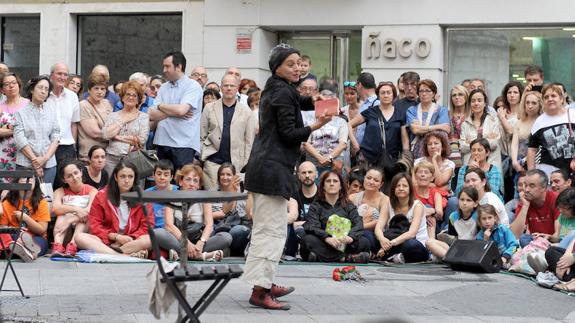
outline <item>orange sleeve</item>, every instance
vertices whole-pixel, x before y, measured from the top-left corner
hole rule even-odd
[[[13,210],[14,212],[17,208],[12,205],[6,200],[2,202],[3,211],[2,222],[0,222],[0,224],[4,224],[13,227],[19,227],[19,223],[13,215]]]
[[[51,219],[49,207],[47,200],[43,198],[40,202],[36,211],[31,217],[31,218],[37,222],[50,222]]]
[[[0,225],[9,225],[8,216],[8,215],[9,214],[5,206],[6,201],[3,201],[2,204],[3,212],[1,216],[0,217]]]

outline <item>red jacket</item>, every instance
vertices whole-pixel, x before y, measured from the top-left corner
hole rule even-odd
[[[104,244],[109,245],[110,243],[108,236],[109,233],[117,233],[120,231],[119,226],[118,207],[116,207],[107,199],[107,189],[103,189],[97,193],[92,204],[88,217],[89,229],[90,233],[100,238]],[[138,204],[137,206],[130,208],[128,221],[124,230],[124,234],[130,236],[135,239],[143,235],[148,234],[148,229],[142,205]],[[150,224],[154,227],[154,219],[151,204],[146,204],[150,218]]]

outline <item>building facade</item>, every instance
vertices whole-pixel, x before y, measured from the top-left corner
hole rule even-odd
[[[312,58],[312,72],[319,77],[334,77],[342,84],[344,80],[354,80],[361,71],[373,72],[377,80],[395,80],[406,70],[418,71],[422,77],[435,80],[442,94],[446,94],[449,88],[467,78],[481,78],[486,80],[491,100],[509,79],[522,80],[524,68],[530,64],[541,65],[545,71],[545,79],[564,83],[570,92],[574,93],[575,18],[567,13],[575,12],[575,2],[558,0],[538,1],[510,1],[488,0],[478,3],[456,0],[422,0],[400,1],[364,0],[356,1],[330,0],[295,0],[107,1],[70,0],[65,2],[12,0],[1,4],[0,60],[4,61],[26,79],[34,74],[47,73],[53,63],[63,61],[71,67],[71,71],[86,76],[93,65],[101,63],[109,65],[113,81],[126,79],[131,72],[142,71],[151,74],[161,74],[161,57],[170,50],[182,50],[188,59],[187,74],[194,66],[201,65],[207,67],[210,80],[218,82],[227,67],[235,66],[241,69],[244,78],[254,79],[261,87],[269,75],[268,54],[271,48],[279,42],[290,43]]]

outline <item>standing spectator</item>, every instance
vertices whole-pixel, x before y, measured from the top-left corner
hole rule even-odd
[[[6,98],[6,100],[0,103],[0,170],[14,170],[16,167],[16,158],[17,150],[13,135],[14,135],[15,113],[29,104],[29,100],[21,96],[20,93],[22,87],[22,83],[19,77],[13,73],[7,73],[3,74],[0,74],[0,87]]]
[[[501,96],[503,99],[503,108],[496,109],[503,130],[501,142],[502,152],[505,156],[509,155],[511,150],[510,147],[513,131],[514,128],[518,121],[520,105],[523,91],[523,87],[521,83],[517,81],[511,81],[504,86]]]
[[[420,158],[423,154],[423,137],[428,133],[432,131],[442,131],[446,137],[451,129],[448,111],[447,107],[439,106],[435,103],[435,97],[437,93],[437,87],[432,80],[426,79],[419,82],[417,89],[417,93],[420,99],[420,103],[416,105],[409,107],[406,114],[406,126],[410,131],[411,150],[415,158]]]
[[[450,99],[449,116],[451,124],[451,130],[449,133],[449,140],[451,148],[451,153],[448,158],[453,161],[456,169],[462,166],[462,158],[459,146],[459,142],[462,125],[465,119],[466,111],[466,105],[469,93],[465,87],[461,85],[455,85],[450,92]]]
[[[34,169],[37,175],[43,178],[45,183],[53,183],[56,175],[56,159],[54,155],[58,146],[60,138],[60,130],[57,112],[54,107],[44,103],[52,89],[49,78],[45,76],[31,78],[26,89],[26,96],[31,102],[25,107],[17,111],[15,115],[14,138],[18,151],[16,157],[16,163],[17,167]]]
[[[110,83],[110,76],[108,68],[104,65],[99,64],[95,66],[94,67],[90,74],[93,75],[99,75],[103,76],[106,80],[109,85]],[[120,100],[119,95],[115,94],[120,92],[113,92],[116,90],[116,86],[120,83],[120,87],[123,82],[117,82],[114,86],[114,91],[107,90],[105,95],[105,99],[107,99],[112,107],[115,107],[116,105]],[[84,93],[82,97],[83,97],[84,100],[88,95],[88,93]]]
[[[376,85],[374,76],[370,73],[365,72],[360,74],[356,83],[356,87],[361,100],[364,102],[360,107],[359,112],[360,114],[372,107],[376,107],[380,104],[378,94],[379,93],[376,89]],[[364,134],[366,130],[367,125],[359,124],[355,133],[355,141],[353,138],[351,139],[352,147],[352,155],[358,152],[360,147],[363,143]],[[405,123],[405,114],[403,114],[403,120]],[[394,98],[398,95],[394,95]]]
[[[155,75],[151,77],[150,82],[150,86],[148,87],[148,91],[147,95],[155,99],[157,95],[157,93],[161,87],[164,82],[165,84],[165,82],[164,78],[160,75]]]
[[[76,144],[76,140],[78,132],[78,124],[80,121],[80,111],[78,98],[77,94],[65,88],[65,84],[68,78],[68,66],[62,63],[56,63],[51,67],[50,78],[52,85],[52,90],[46,102],[46,106],[51,106],[56,112],[59,122],[60,131],[61,137],[55,155],[57,163],[61,163],[66,159],[73,159],[77,158]],[[61,186],[61,176],[57,176],[53,188],[57,188]]]
[[[306,55],[302,55],[301,57],[300,66],[301,71],[300,74],[300,82],[301,82],[307,79],[314,79],[317,83],[317,78],[315,75],[311,74],[312,62],[310,56]]]
[[[142,88],[144,92],[144,97],[143,101],[139,103],[138,108],[141,112],[147,113],[149,108],[149,107],[153,106],[154,102],[153,98],[147,95],[149,84],[148,79],[149,81],[149,77],[147,74],[140,72],[136,72],[129,76],[129,81],[136,81]],[[121,110],[123,108],[123,104],[120,99],[114,107],[114,112]],[[118,93],[122,92],[120,90]]]
[[[99,145],[105,148],[108,144],[108,141],[104,139],[103,127],[112,111],[109,101],[105,99],[105,95],[108,84],[105,78],[101,75],[91,74],[88,80],[88,97],[80,102],[80,126],[78,130],[78,135],[79,159],[83,161],[88,161],[88,151],[95,145]]]
[[[349,119],[347,120],[352,120],[360,111],[360,107],[363,103],[360,98],[359,94],[356,87],[356,82],[350,81],[346,81],[343,83],[344,89],[344,99],[346,106],[342,107],[341,112]]]
[[[278,45],[271,50],[269,65],[272,75],[268,80],[262,93],[260,109],[260,132],[255,139],[246,174],[246,189],[253,193],[253,227],[250,248],[244,271],[243,280],[254,286],[249,302],[253,305],[269,309],[286,310],[290,308],[288,304],[275,299],[293,292],[294,288],[282,287],[273,283],[280,259],[284,249],[287,232],[287,220],[288,200],[292,194],[293,184],[292,179],[293,170],[300,153],[301,142],[306,141],[312,131],[318,129],[329,121],[331,117],[323,117],[311,126],[304,126],[300,109],[313,109],[313,98],[300,96],[293,85],[299,81],[299,64],[300,56],[298,51],[284,45]]]
[[[542,91],[543,99],[543,109],[544,113],[536,119],[531,130],[531,135],[529,139],[527,157],[527,165],[528,169],[532,169],[536,167],[543,170],[547,175],[557,169],[570,169],[570,163],[574,156],[575,146],[572,133],[575,128],[575,110],[566,108],[565,98],[565,94],[561,85],[553,83],[544,86]],[[535,159],[538,149],[540,149],[540,163],[535,166]]]
[[[254,81],[250,79],[242,79],[240,82],[239,86],[239,90],[241,94],[247,95],[249,90],[253,88],[256,89],[257,89],[257,85],[256,85],[255,81]]]
[[[206,105],[207,105],[220,99],[221,99],[221,95],[220,92],[210,88],[207,88],[203,93],[203,99],[202,112]]]
[[[138,103],[143,101],[144,92],[141,86],[135,81],[129,81],[124,84],[120,92],[120,96],[125,108],[121,110],[110,114],[106,121],[102,130],[103,138],[109,140],[109,144],[106,149],[107,155],[106,171],[110,174],[121,160],[125,156],[129,153],[132,148],[138,149],[144,147],[149,133],[149,119],[147,114],[138,110]]]
[[[518,172],[524,171],[527,167],[526,162],[526,158],[528,150],[528,142],[531,130],[535,121],[542,112],[543,103],[541,95],[539,92],[530,91],[524,93],[518,111],[518,120],[514,127],[511,145],[511,160],[513,168]]]
[[[184,165],[193,162],[196,155],[199,155],[201,147],[200,142],[200,123],[202,104],[202,89],[198,82],[189,78],[185,75],[186,59],[182,52],[171,52],[164,56],[163,66],[164,77],[169,81],[161,86],[155,101],[156,105],[149,111],[150,119],[159,121],[155,132],[154,143],[157,147],[158,158],[171,160],[176,170]]]
[[[487,139],[490,145],[490,153],[488,162],[494,165],[501,170],[501,147],[500,143],[501,135],[501,130],[500,123],[496,115],[489,112],[487,105],[488,99],[486,93],[481,89],[476,89],[471,91],[469,96],[466,117],[461,129],[461,133],[459,142],[464,164],[467,165],[469,162],[471,154],[470,145],[472,141],[479,138],[483,138]]]
[[[208,76],[207,71],[204,67],[200,66],[197,66],[192,69],[190,76],[190,78],[198,82],[203,89],[208,82]]]
[[[238,83],[236,78],[226,74],[222,80],[223,98],[206,106],[201,117],[200,140],[202,144],[201,159],[204,163],[204,190],[217,190],[218,179],[217,174],[221,165],[225,163],[232,163],[237,169],[241,169],[247,164],[250,154],[255,132],[252,112],[248,107],[237,101]]]
[[[544,74],[543,70],[540,66],[534,65],[530,65],[525,68],[524,75],[527,84],[525,87],[524,91],[528,92],[529,91],[535,91],[540,92],[543,86],[544,80]]]
[[[417,91],[420,78],[419,74],[415,72],[410,71],[404,73],[402,78],[405,96],[405,97],[394,102],[394,106],[400,110],[405,113],[407,109],[418,104],[419,101]]]
[[[66,83],[65,86],[67,88],[78,95],[78,98],[83,92],[83,80],[81,76],[74,74],[70,74]]]

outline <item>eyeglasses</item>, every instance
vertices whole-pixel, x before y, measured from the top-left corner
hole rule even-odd
[[[190,75],[193,77],[199,77],[206,78],[209,76],[205,73],[201,73],[195,72]]]
[[[222,84],[222,86],[220,87],[225,88],[235,88],[238,86],[234,84]]]
[[[345,81],[343,84],[344,87],[354,87],[356,86],[356,82],[354,81]]]
[[[200,183],[200,179],[197,177],[184,177],[181,179],[185,182],[186,182],[194,184],[198,184]]]
[[[138,96],[137,94],[131,93],[125,93],[124,96],[125,97],[137,98]]]
[[[418,93],[431,93],[434,91],[427,89],[422,89],[418,91],[420,92]]]
[[[11,85],[16,85],[19,83],[16,81],[11,81],[9,82],[4,82],[2,85],[5,87],[7,87]]]

